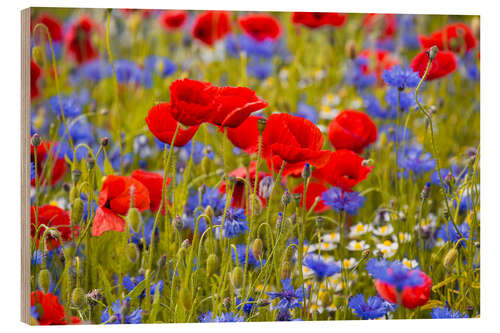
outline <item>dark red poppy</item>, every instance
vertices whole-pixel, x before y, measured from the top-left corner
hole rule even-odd
[[[335,27],[340,27],[344,25],[347,19],[347,14],[339,13],[313,12],[294,12],[292,16],[292,23],[299,25],[303,25],[311,29],[315,29],[323,26],[328,25]]]
[[[59,232],[63,241],[69,241],[73,239],[73,237],[77,235],[79,228],[75,227],[72,232],[70,217],[68,212],[54,205],[45,205],[38,208],[38,220],[36,217],[36,207],[31,205],[31,214],[30,218],[31,224],[31,237],[34,239],[38,226],[40,226],[37,238],[32,240],[36,242],[38,248],[40,240],[47,228],[45,226],[52,228],[56,228]],[[47,233],[46,238],[46,245],[49,250],[57,248],[61,245],[59,238],[55,235]]]
[[[218,126],[234,128],[240,126],[248,117],[252,113],[268,106],[267,102],[258,98],[254,91],[245,87],[223,87],[218,89],[215,102],[216,104],[216,108],[210,121],[213,124]]]
[[[379,39],[390,38],[394,36],[397,30],[397,24],[396,15],[392,14],[375,14],[371,13],[365,15],[362,21],[362,26],[369,32],[376,30],[379,34]]]
[[[98,206],[92,227],[92,236],[99,236],[106,231],[111,230],[122,232],[125,230],[125,221],[122,216],[127,215],[130,205],[132,186],[133,188],[133,195],[134,207],[140,211],[144,211],[150,207],[149,190],[140,182],[132,177],[122,176],[108,175],[104,182],[98,200]]]
[[[369,116],[362,112],[351,110],[345,110],[338,114],[330,123],[328,129],[328,137],[330,142],[337,150],[342,149],[346,149],[351,150],[357,153],[362,153],[363,149],[377,140],[377,128],[376,126]]]
[[[32,23],[32,29],[38,24],[40,23],[46,26],[49,31],[51,38],[52,42],[59,42],[63,40],[63,30],[61,21],[57,18],[47,13],[43,13],[35,19]]]
[[[161,25],[167,30],[176,30],[182,27],[183,27],[187,20],[188,15],[186,11],[180,10],[169,10],[162,12],[158,19]]]
[[[231,206],[237,208],[246,208],[247,204],[248,194],[248,190],[246,187],[244,182],[240,180],[237,180],[234,188]],[[252,187],[251,190],[252,191],[255,184],[256,176],[256,161],[252,161],[248,168],[244,167],[240,167],[232,171],[227,175],[230,177],[234,177],[238,178],[249,179]],[[270,176],[270,174],[260,171],[259,170],[258,177],[258,182],[267,176]],[[226,185],[225,181],[220,184],[219,190],[222,194],[226,192]],[[258,196],[264,208],[266,201],[264,197]],[[257,196],[259,192],[259,183],[257,183]]]
[[[38,81],[42,74],[41,68],[32,60],[31,59],[30,70],[30,93],[31,99],[34,99],[40,96],[40,91],[38,85]]]
[[[91,35],[93,31],[98,30],[96,25],[87,15],[83,15],[71,25],[65,39],[68,52],[72,57],[74,57],[78,64],[81,64],[97,57],[98,55],[97,51],[94,46],[91,39]]]
[[[258,41],[263,41],[267,39],[272,40],[276,40],[281,36],[282,30],[280,23],[275,17],[269,14],[250,14],[238,18],[238,23],[241,28],[246,34],[250,36],[254,39]]]
[[[171,145],[178,123],[171,115],[171,107],[170,103],[161,103],[154,106],[149,110],[148,115],[145,119],[149,129],[156,138],[164,143]],[[199,126],[191,126],[186,129],[182,128],[179,128],[177,135],[175,139],[174,146],[181,147],[186,145],[194,136]]]
[[[56,155],[58,147],[54,143],[43,141],[40,146],[37,147],[37,174],[39,178],[39,185],[46,185],[50,179],[50,185],[54,185],[60,182],[64,178],[67,168],[64,158],[58,158]],[[30,148],[31,152],[31,162],[35,162],[35,148],[32,144]],[[35,178],[31,182],[32,187],[36,185]],[[50,174],[49,179],[47,179],[47,174]],[[48,168],[52,168],[49,170],[44,170]]]
[[[258,140],[259,136],[258,123],[258,119],[263,118],[259,116],[249,116],[246,120],[241,123],[238,127],[232,128],[227,128],[226,133],[228,138],[234,146],[241,149],[250,154],[254,153],[258,151]]]
[[[426,81],[429,81],[443,77],[455,71],[457,67],[457,61],[456,57],[454,53],[450,51],[438,51],[430,66],[429,71],[425,78]],[[423,77],[429,60],[429,56],[428,51],[422,51],[411,61],[410,66],[413,70],[418,73],[420,77]]]
[[[315,124],[306,119],[288,114],[282,113],[277,114],[272,114],[269,118],[265,129],[263,133],[263,155],[270,169],[277,171],[281,168],[282,162],[287,162],[283,171],[283,176],[300,174],[305,164],[308,163],[313,166],[318,167],[325,165],[329,157],[329,151],[321,150],[324,138],[322,134]]]
[[[383,83],[381,76],[384,70],[388,70],[390,69],[399,63],[399,60],[393,56],[386,50],[375,50],[367,49],[360,52],[359,57],[367,59],[368,63],[367,65],[362,67],[363,74],[369,74],[374,73],[377,77],[379,83]]]
[[[447,51],[452,51],[458,53],[462,51],[468,51],[477,47],[478,42],[469,26],[463,23],[454,23],[446,26],[428,36],[420,35],[419,40],[422,48],[427,49],[431,48],[433,46],[437,46],[440,50]]]
[[[161,201],[163,182],[163,176],[159,174],[154,172],[150,172],[138,169],[131,174],[131,177],[139,181],[148,189],[150,202],[150,207],[149,207],[152,212],[155,212],[159,209]],[[167,178],[166,185],[167,187],[170,182],[170,178]],[[164,211],[165,207],[161,210]]]
[[[216,109],[216,104],[215,100],[219,89],[207,82],[186,79],[174,81],[170,86],[171,110],[171,114],[174,119],[186,126],[194,126],[210,121]]]
[[[421,271],[419,271],[419,275],[423,281],[421,285],[413,287],[407,287],[403,288],[401,301],[403,306],[407,308],[412,309],[416,308],[417,306],[421,306],[427,303],[429,299],[432,285],[432,279],[428,275]],[[382,298],[390,302],[397,304],[398,300],[396,288],[388,283],[377,280],[375,284],[376,289]]]
[[[231,26],[231,22],[228,13],[223,11],[208,11],[201,14],[196,17],[193,25],[192,34],[194,38],[209,46],[213,46],[215,42],[221,39],[232,30]]]
[[[352,188],[367,177],[373,167],[362,166],[363,158],[350,150],[341,149],[331,153],[327,164],[320,168],[313,170],[312,177],[322,181],[325,181],[334,187],[338,187],[345,191],[352,191]]]
[[[314,212],[319,213],[323,212],[329,209],[329,208],[324,202],[321,198],[322,193],[328,190],[328,187],[320,183],[312,181],[308,185],[306,196],[306,209],[308,210],[312,207],[315,202],[317,198],[320,198],[314,209]],[[301,184],[294,188],[292,192],[301,194],[303,197],[304,187],[304,183]],[[302,196],[300,205],[303,206],[303,198]]]

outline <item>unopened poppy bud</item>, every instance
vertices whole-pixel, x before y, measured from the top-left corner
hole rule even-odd
[[[87,304],[91,305],[89,306],[94,306],[98,304],[98,303],[102,298],[102,294],[101,290],[97,289],[94,289],[91,291],[85,296]]]
[[[32,136],[31,141],[31,142],[34,147],[36,147],[40,146],[42,141],[40,135],[37,133],[36,133]]]
[[[299,206],[302,198],[302,194],[300,193],[294,193],[293,192],[292,197],[294,201],[296,206]]]
[[[289,279],[291,276],[291,266],[290,262],[286,260],[283,263],[280,270],[280,274],[281,280]]]
[[[127,222],[128,224],[132,229],[135,233],[139,232],[142,228],[143,221],[142,220],[141,214],[137,208],[133,207],[129,209],[127,216]]]
[[[262,258],[263,250],[263,243],[262,239],[258,238],[256,239],[255,239],[252,245],[252,252],[254,256],[257,260],[260,260]]]
[[[373,165],[374,164],[374,160],[372,159],[366,159],[368,160],[363,160],[362,162],[362,166],[368,167]]]
[[[269,176],[266,176],[260,181],[259,186],[259,196],[263,197],[263,198],[267,199],[270,197],[274,183],[273,178]]]
[[[43,63],[43,59],[42,52],[39,46],[34,46],[32,50],[32,57],[35,63],[39,64],[37,65],[42,65]]]
[[[267,120],[264,118],[259,118],[257,121],[257,126],[260,134],[262,134],[263,133],[265,129],[267,124]]]
[[[213,220],[214,216],[214,212],[212,207],[210,206],[212,205],[209,205],[205,208],[204,213],[204,214],[208,216],[211,219],[209,220]]]
[[[434,46],[431,47],[429,51],[429,57],[430,61],[433,61],[437,54],[439,50],[438,47],[434,45]]]
[[[177,215],[176,216],[173,221],[173,226],[176,231],[181,232],[184,226],[184,222],[181,216]]]
[[[45,293],[47,293],[49,289],[51,282],[51,275],[49,271],[50,270],[44,269],[40,271],[38,277],[38,283],[41,290]]]
[[[100,144],[103,148],[104,147],[108,146],[109,142],[109,138],[107,137],[103,137],[100,142]]]
[[[192,294],[190,289],[186,287],[182,287],[179,293],[179,299],[182,305],[186,311],[189,311],[191,309],[193,301],[192,298]]]
[[[232,284],[235,289],[240,289],[242,286],[243,285],[244,273],[241,267],[239,266],[235,266],[231,274],[231,280]]]
[[[324,223],[324,218],[321,216],[317,216],[316,221],[315,220],[317,228],[321,229],[322,227],[323,229]]]
[[[139,252],[137,247],[135,243],[129,243],[127,246],[126,253],[127,257],[130,261],[132,263],[136,263],[139,258]]]
[[[73,289],[71,296],[71,302],[73,306],[79,309],[80,309],[84,306],[85,302],[85,295],[83,289],[80,287]]]
[[[443,266],[447,269],[449,270],[455,263],[458,257],[458,250],[454,247],[452,247],[447,253],[444,258],[443,261]]]
[[[204,174],[209,174],[211,170],[210,159],[206,154],[202,159],[201,163],[201,167]]]
[[[285,207],[289,206],[288,205],[291,201],[291,196],[287,189],[285,191],[282,196],[281,201],[282,205]]]
[[[311,176],[311,168],[309,164],[310,163],[305,163],[304,167],[302,171],[302,178],[305,180],[309,179]]]
[[[71,209],[71,213],[70,217],[71,219],[71,223],[74,225],[79,225],[83,215],[84,205],[83,200],[78,197],[73,200]]]
[[[218,259],[216,255],[212,253],[208,256],[206,266],[207,274],[210,276],[216,272],[218,265]]]
[[[181,247],[187,249],[190,247],[191,243],[189,239],[186,239],[182,242]]]
[[[434,252],[431,256],[431,262],[434,264],[438,264],[441,259],[440,256],[435,253]]]

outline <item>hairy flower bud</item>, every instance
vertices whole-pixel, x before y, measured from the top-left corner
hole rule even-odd
[[[234,288],[237,289],[241,288],[243,284],[244,274],[244,273],[241,267],[239,266],[235,266],[231,274],[231,282]]]
[[[137,208],[133,207],[129,209],[127,216],[127,222],[134,232],[139,232],[142,228],[143,223],[142,219],[141,214]]]
[[[86,302],[91,306],[94,306],[98,304],[98,303],[102,298],[102,291],[98,289],[94,289],[85,295]]]
[[[157,265],[160,269],[165,267],[167,262],[167,258],[166,254],[164,254],[158,259],[157,264]]]
[[[294,201],[296,206],[299,206],[302,198],[302,194],[300,193],[294,193],[293,192],[292,197]]]
[[[127,245],[126,252],[127,257],[130,261],[132,263],[136,263],[139,258],[139,252],[137,247],[136,244],[131,242]]]
[[[218,267],[218,259],[216,255],[212,253],[212,254],[209,255],[207,259],[206,266],[207,273],[209,276],[213,275],[216,271]]]
[[[430,61],[433,61],[437,54],[439,50],[438,47],[434,45],[434,46],[431,47],[429,51],[429,57]]]
[[[305,180],[309,179],[311,176],[311,168],[309,164],[310,163],[305,163],[304,167],[302,171],[302,178]]]
[[[178,232],[181,232],[184,227],[184,222],[181,216],[177,215],[176,216],[173,221],[173,225],[174,229]]]
[[[79,309],[80,309],[84,306],[85,302],[85,295],[83,290],[81,287],[77,287],[72,291],[71,298],[71,304],[75,307]]]
[[[280,270],[280,274],[281,280],[283,280],[291,278],[291,273],[292,271],[290,262],[287,260],[285,260],[282,265]]]
[[[213,206],[209,205],[205,207],[204,214],[208,216],[211,219],[209,220],[213,220],[214,216],[214,212],[212,207]]]
[[[182,287],[179,293],[179,299],[181,304],[184,308],[187,312],[188,311],[191,309],[193,302],[193,298],[192,293],[190,289],[186,287]]]
[[[271,176],[267,176],[263,178],[262,179],[259,184],[259,196],[263,197],[263,198],[267,199],[270,197],[274,183],[273,179]]]
[[[70,218],[71,216],[71,223],[74,225],[79,225],[83,215],[84,205],[83,201],[79,196],[72,201],[71,213]]]
[[[443,265],[448,271],[454,265],[458,257],[458,250],[454,247],[452,247],[446,254],[443,260]]]
[[[43,65],[43,59],[42,52],[40,48],[40,46],[34,46],[32,49],[32,57],[35,63],[36,63],[39,65]]]
[[[317,216],[315,221],[316,223],[317,228],[319,229],[323,228],[324,224],[324,218],[321,216]]]
[[[49,289],[51,282],[51,275],[49,271],[50,270],[44,269],[40,271],[38,277],[38,283],[41,290],[45,293],[47,293]]]
[[[191,243],[189,239],[186,239],[182,242],[181,246],[182,248],[187,249],[191,246]]]
[[[100,142],[100,144],[103,148],[104,147],[108,146],[109,142],[109,138],[107,137],[103,137]]]
[[[263,243],[262,239],[258,238],[256,238],[253,243],[252,246],[252,252],[254,256],[257,260],[260,260],[262,258],[263,252]]]

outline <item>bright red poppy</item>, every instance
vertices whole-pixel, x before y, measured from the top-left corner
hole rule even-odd
[[[150,205],[150,211],[155,212],[159,209],[161,202],[162,191],[163,183],[163,176],[159,174],[154,172],[150,172],[138,169],[131,174],[131,177],[137,180],[143,184],[147,189],[149,193]],[[166,182],[166,186],[168,186],[170,182],[170,178],[167,178]],[[165,207],[161,210],[164,211]]]
[[[375,14],[371,13],[365,15],[362,21],[362,25],[369,33],[376,30],[379,34],[379,39],[390,38],[394,36],[397,30],[397,24],[396,15],[392,14]]]
[[[377,138],[377,128],[376,126],[369,116],[362,112],[351,110],[345,110],[338,114],[330,123],[328,129],[328,137],[330,142],[337,150],[342,149],[346,149],[351,150],[359,154],[369,145],[375,142]]]
[[[58,149],[55,143],[43,141],[40,146],[37,147],[37,174],[39,178],[39,185],[47,185],[47,183],[54,185],[60,182],[64,178],[67,168],[64,158],[58,158],[56,154]],[[31,144],[30,151],[31,149],[31,162],[35,162],[35,147]],[[32,187],[36,185],[35,177],[31,182]],[[49,170],[44,170],[47,168],[52,168]],[[51,175],[47,178],[47,174]]]
[[[250,14],[238,18],[238,23],[241,28],[246,34],[250,36],[254,39],[258,41],[263,41],[267,39],[271,40],[275,40],[279,38],[282,33],[282,29],[279,21],[273,16],[269,14]]]
[[[132,177],[122,176],[108,175],[104,182],[98,200],[98,206],[92,227],[92,236],[99,236],[108,230],[112,230],[120,232],[124,232],[126,223],[122,216],[127,215],[130,205],[132,189],[133,187],[133,195],[134,207],[142,212],[150,207],[150,197],[148,189],[140,182]]]
[[[164,143],[171,145],[178,123],[172,116],[170,103],[161,103],[154,106],[149,110],[148,115],[145,119],[149,129],[156,138]],[[192,126],[185,129],[181,127],[179,129],[173,146],[181,147],[186,145],[194,136],[199,126]]]
[[[382,84],[383,82],[381,76],[384,70],[389,70],[393,67],[399,63],[399,60],[393,56],[386,50],[375,50],[367,49],[360,52],[359,57],[367,59],[368,64],[362,67],[363,74],[370,74],[374,72],[377,77],[379,83]]]
[[[226,35],[231,32],[232,28],[230,18],[227,12],[221,11],[207,11],[202,14],[198,15],[195,19],[192,30],[192,34],[194,38],[209,46],[213,46],[217,41],[221,39]]]
[[[208,121],[212,118],[217,106],[215,101],[219,90],[219,88],[214,86],[207,82],[186,79],[174,81],[170,86],[171,109],[170,112],[174,119],[186,126],[195,126]]]
[[[66,325],[66,319],[64,307],[60,304],[58,296],[55,295],[50,292],[44,293],[41,291],[31,292],[31,307],[36,306],[36,312],[38,316],[37,321],[39,325]],[[80,317],[72,316],[71,319],[71,324],[77,324],[81,323]]]
[[[87,16],[83,15],[71,25],[65,39],[68,52],[72,57],[74,57],[78,64],[81,64],[97,57],[98,53],[92,42],[91,36],[92,32],[98,29],[96,24]]]
[[[180,10],[168,10],[163,12],[162,13],[158,19],[161,25],[167,30],[175,30],[179,29],[185,25],[188,16],[186,11]]]
[[[462,51],[468,51],[477,47],[478,42],[469,26],[463,23],[452,23],[433,33],[429,36],[420,35],[419,40],[422,48],[427,49],[431,48],[433,46],[437,46],[440,50],[447,51],[452,51],[458,53]]]
[[[278,114],[272,114],[269,118],[265,129],[263,133],[263,155],[270,169],[277,171],[281,168],[282,162],[286,162],[283,172],[283,176],[300,174],[305,164],[308,163],[313,166],[318,167],[325,165],[329,157],[329,151],[321,150],[324,138],[322,134],[315,124],[306,119],[288,114],[282,113]]]
[[[63,241],[69,241],[73,239],[73,237],[77,235],[79,228],[75,227],[72,232],[70,217],[68,212],[54,205],[45,205],[38,208],[38,219],[36,216],[36,207],[31,205],[31,214],[30,218],[31,226],[31,237],[34,238],[38,227],[40,226],[37,238],[32,240],[36,242],[37,248],[42,237],[47,228],[45,226],[52,228],[56,228],[59,232]],[[49,232],[46,236],[46,243],[47,249],[51,250],[60,246],[61,244],[58,236],[53,235]]]
[[[232,128],[227,128],[226,133],[228,138],[234,146],[241,149],[250,154],[254,153],[258,151],[258,140],[259,136],[258,123],[258,119],[263,118],[259,116],[249,116],[246,120],[241,123],[238,127]]]
[[[425,78],[426,81],[429,81],[443,77],[455,71],[457,67],[457,61],[456,57],[454,53],[450,51],[438,51],[430,66],[428,73]],[[423,77],[429,60],[429,56],[428,51],[422,51],[411,61],[410,66],[413,70],[418,73],[420,77]]]
[[[248,117],[252,113],[268,106],[267,102],[258,98],[254,91],[245,87],[223,87],[218,89],[215,102],[216,106],[210,121],[213,124],[218,126],[234,128],[240,126]]]
[[[432,279],[428,275],[421,271],[418,272],[423,282],[421,285],[413,287],[407,287],[403,288],[401,300],[404,307],[411,309],[421,306],[427,303],[429,299],[432,285]],[[378,280],[375,283],[376,290],[382,298],[390,302],[394,303],[398,303],[397,293],[395,287],[385,282]]]
[[[35,19],[32,23],[32,29],[38,24],[40,23],[46,26],[49,31],[52,41],[53,42],[59,42],[63,40],[63,30],[61,21],[57,18],[47,13],[43,13]]]
[[[339,13],[313,12],[294,12],[292,16],[292,22],[297,25],[303,25],[311,29],[315,29],[323,26],[328,25],[335,27],[340,27],[344,25],[347,19],[347,14]]]
[[[328,183],[332,186],[341,188],[342,190],[350,192],[355,185],[367,178],[373,167],[367,167],[362,164],[363,158],[357,155],[357,154],[350,150],[341,149],[331,153],[327,164],[320,168],[313,170],[312,177]]]
[[[31,59],[30,68],[30,99],[34,99],[40,96],[40,90],[38,86],[38,81],[42,74],[41,68],[32,60]]]
[[[321,198],[322,193],[328,190],[328,187],[323,184],[317,182],[312,181],[308,185],[306,196],[306,209],[308,210],[312,207],[315,202],[317,198],[320,198],[314,209],[314,213],[320,213],[325,211],[329,209],[329,208],[324,202]],[[303,201],[304,183],[301,184],[294,188],[292,192],[301,194],[302,196],[300,205],[303,205]]]

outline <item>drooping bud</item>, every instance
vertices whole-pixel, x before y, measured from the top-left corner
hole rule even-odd
[[[127,216],[127,222],[128,224],[135,233],[139,232],[142,228],[143,223],[142,219],[141,214],[137,208],[133,207],[129,209]]]
[[[204,174],[209,174],[211,170],[210,159],[206,154],[202,159],[201,163],[201,167]]]
[[[254,256],[257,260],[260,260],[262,258],[263,252],[263,243],[262,239],[258,238],[256,239],[255,239],[252,245],[252,252]]]
[[[289,261],[287,260],[285,260],[282,265],[280,270],[280,274],[281,280],[289,279],[291,276],[291,265]]]
[[[190,289],[186,287],[182,287],[179,293],[179,299],[182,305],[186,311],[189,311],[191,309],[193,300],[192,299],[192,294]]]
[[[132,242],[127,245],[126,254],[131,263],[136,263],[139,258],[139,251],[136,244]]]
[[[71,298],[71,302],[73,306],[79,309],[81,309],[85,303],[85,295],[83,290],[81,287],[77,287],[72,291]]]
[[[213,275],[216,271],[218,267],[218,259],[216,255],[212,253],[208,256],[206,266],[207,273],[209,276]]]
[[[49,271],[50,270],[44,269],[40,271],[38,277],[38,283],[41,290],[45,293],[47,293],[49,289],[51,282],[51,275]]]
[[[40,146],[42,141],[42,140],[39,134],[37,133],[36,133],[32,136],[31,141],[32,145],[36,147]]]
[[[309,164],[310,163],[305,163],[304,167],[302,171],[302,178],[305,180],[309,179],[311,176],[311,168]]]
[[[430,61],[433,61],[437,54],[439,50],[438,47],[434,45],[434,46],[431,47],[429,51],[429,57]]]
[[[240,289],[242,286],[243,285],[244,273],[241,267],[239,266],[235,266],[231,274],[231,280],[232,284],[235,289]]]
[[[257,121],[257,126],[260,134],[262,134],[264,131],[266,127],[267,123],[267,119],[263,118],[259,118]]]
[[[295,246],[288,246],[285,251],[285,258],[287,261],[291,261],[295,254],[296,250]]]
[[[178,215],[177,214],[173,221],[173,225],[174,229],[178,232],[181,232],[184,227],[184,222],[182,218]]]
[[[282,205],[286,208],[291,201],[291,196],[287,189],[285,191],[282,196],[281,201]]]
[[[71,216],[71,223],[74,225],[79,225],[83,215],[84,205],[83,201],[80,197],[76,197],[72,202],[71,213],[70,218]]]
[[[454,247],[452,247],[447,253],[444,258],[443,261],[443,265],[448,271],[454,265],[458,257],[458,250]]]

